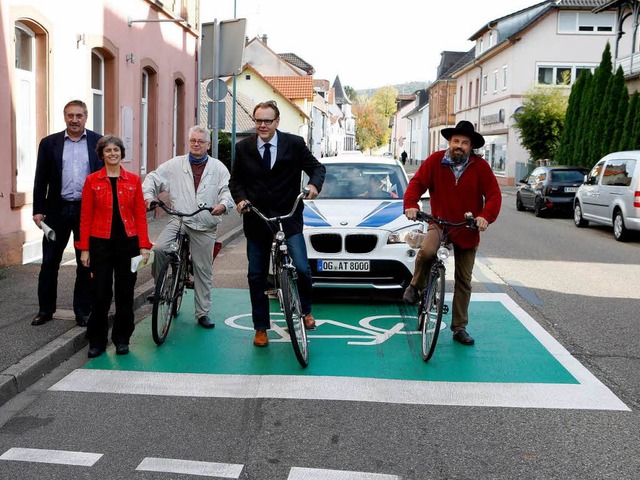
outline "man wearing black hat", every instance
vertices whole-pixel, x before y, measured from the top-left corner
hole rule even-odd
[[[407,218],[414,221],[419,210],[418,201],[428,189],[430,196],[431,213],[450,222],[464,222],[466,212],[471,212],[476,219],[478,230],[455,226],[449,230],[448,237],[454,248],[455,270],[455,282],[451,328],[454,340],[465,345],[474,345],[474,340],[466,331],[471,290],[472,273],[481,232],[497,219],[502,203],[501,192],[494,174],[488,163],[481,157],[474,153],[473,149],[482,147],[485,142],[483,136],[476,132],[472,124],[467,121],[460,121],[455,128],[444,128],[441,133],[449,143],[449,148],[432,154],[426,159],[412,178],[404,197],[404,211]],[[403,296],[405,303],[416,304],[419,298],[419,290],[425,287],[428,273],[440,242],[440,227],[431,223],[417,255],[413,277]]]

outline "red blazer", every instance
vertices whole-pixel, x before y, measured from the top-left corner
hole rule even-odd
[[[73,243],[78,250],[89,250],[89,238],[93,237],[106,239],[110,238],[112,224],[113,196],[111,183],[104,168],[88,176],[85,182],[82,195],[80,226],[80,241]],[[148,232],[145,203],[143,197],[140,177],[121,168],[120,175],[117,180],[118,198],[121,217],[128,237],[138,236],[139,248],[151,249],[152,245],[148,236]]]

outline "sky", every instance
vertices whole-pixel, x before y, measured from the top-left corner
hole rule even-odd
[[[294,53],[315,68],[314,79],[327,79],[332,83],[338,75],[342,84],[360,90],[417,81],[431,81],[435,79],[442,51],[467,51],[474,46],[468,39],[490,21],[538,3],[542,0],[394,0],[390,2],[361,0],[201,0],[201,22],[209,22],[240,18],[247,18],[246,34],[250,39],[267,34],[269,47],[278,54]]]

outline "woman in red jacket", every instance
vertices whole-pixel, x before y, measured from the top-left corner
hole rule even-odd
[[[89,342],[88,358],[99,357],[106,349],[108,338],[108,315],[113,295],[112,287],[115,278],[115,314],[111,338],[118,354],[123,355],[129,353],[129,340],[134,330],[133,296],[137,274],[131,272],[131,258],[141,254],[147,262],[152,245],[149,241],[145,206],[139,176],[124,170],[120,165],[126,149],[121,139],[107,134],[98,141],[96,149],[99,158],[104,161],[105,166],[100,170],[88,176],[83,189],[80,224],[80,239],[75,245],[81,252],[81,263],[90,268],[92,280],[92,312],[86,329]]]

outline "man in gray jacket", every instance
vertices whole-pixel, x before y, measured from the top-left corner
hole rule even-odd
[[[204,211],[192,217],[185,217],[183,225],[191,240],[190,246],[194,273],[195,313],[197,322],[204,328],[212,328],[216,325],[209,317],[213,272],[212,265],[217,226],[222,216],[235,207],[228,186],[230,175],[223,163],[207,154],[210,142],[210,132],[205,128],[195,125],[189,129],[189,154],[175,157],[159,166],[156,170],[146,175],[143,184],[143,194],[148,208],[161,192],[169,192],[171,206],[180,212],[189,213],[196,211],[201,203],[212,209],[211,213]],[[155,259],[153,266],[153,273],[155,280],[165,262],[170,243],[175,240],[180,220],[173,217],[158,238],[154,245]]]

